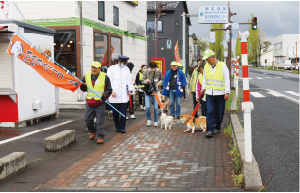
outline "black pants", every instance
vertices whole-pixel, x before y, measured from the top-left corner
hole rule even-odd
[[[125,130],[126,117],[121,116],[121,118],[119,118],[119,113],[114,110],[113,111],[113,117],[115,125],[115,128],[121,130]],[[126,116],[127,104],[128,103],[112,103],[110,104],[124,115]]]
[[[194,110],[198,102],[196,100],[196,93],[194,92],[192,92],[193,96],[193,100],[194,108]],[[198,118],[198,112],[196,112],[195,117],[196,118]]]
[[[94,107],[90,107],[86,102],[86,107],[84,115],[84,119],[86,123],[88,129],[90,133],[98,132],[96,133],[97,137],[99,137],[104,138],[105,134],[104,130],[104,126],[105,108],[105,103],[99,105]],[[96,116],[97,124],[96,126],[94,123],[94,119]]]
[[[134,114],[133,105],[133,95],[129,96],[131,97],[131,104],[132,102],[131,106],[132,104],[132,109],[130,109],[130,99],[127,104],[127,108],[129,108],[130,115]]]
[[[183,94],[184,94],[183,98],[186,99],[186,97],[185,86],[183,86]]]
[[[142,107],[145,107],[145,96],[144,92],[138,92],[139,94],[139,104],[144,106]]]

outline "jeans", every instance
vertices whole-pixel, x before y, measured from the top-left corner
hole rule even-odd
[[[181,102],[180,97],[177,97],[176,94],[177,91],[175,90],[169,90],[169,96],[170,104],[171,116],[175,116],[175,110],[174,103],[176,99],[176,115],[179,116],[181,115]]]
[[[219,130],[221,129],[221,122],[222,124],[225,108],[225,102],[224,95],[220,95],[214,96],[210,95],[206,95],[206,106],[207,112],[206,116],[207,124],[207,132],[214,132],[214,129]],[[214,127],[214,122],[216,125],[215,129]],[[215,121],[214,119],[215,116]]]
[[[152,97],[154,108],[154,122],[158,122],[158,104],[154,96],[155,95],[149,95],[145,94],[145,98],[146,112],[146,118],[147,120],[151,120],[151,114],[150,109],[151,103],[151,99]]]
[[[193,100],[194,108],[194,110],[198,102],[196,100],[196,93],[194,92],[192,92],[193,96]],[[195,117],[196,118],[198,118],[198,112],[196,112]],[[201,106],[202,108],[202,103]],[[202,116],[204,116],[203,114]]]

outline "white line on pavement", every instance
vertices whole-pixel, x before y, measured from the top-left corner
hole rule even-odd
[[[259,98],[266,97],[261,94],[257,92],[250,92],[251,95],[257,98]]]
[[[284,97],[290,100],[294,101],[299,104],[300,102],[300,101],[287,96],[282,94],[281,98],[282,97]],[[269,89],[265,89],[269,91],[269,92],[276,93],[278,93],[274,91]]]
[[[285,96],[280,93],[274,91],[270,91],[267,93],[274,95],[272,96],[280,97]]]
[[[15,140],[20,139],[25,137],[36,133],[42,131],[52,129],[59,126],[64,125],[73,121],[74,120],[70,120],[68,121],[67,121],[57,124],[53,126],[49,127],[39,130],[32,131],[19,136],[8,139],[1,141],[0,140],[0,145],[10,142]]]
[[[296,96],[300,96],[298,95],[300,94],[293,91],[285,91],[285,92]]]
[[[259,79],[263,79],[264,78],[258,77],[255,78]]]

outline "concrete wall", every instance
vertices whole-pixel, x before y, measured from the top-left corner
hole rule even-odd
[[[65,18],[76,17],[76,9],[78,5],[77,1],[15,1],[16,4],[23,15],[27,20],[42,19],[52,19]],[[23,18],[15,6],[14,8],[14,16],[15,20],[23,20]]]
[[[265,52],[263,52],[260,58],[261,66],[272,66],[272,62],[274,61],[273,52],[273,46],[269,46],[271,47]],[[267,63],[265,63],[265,61],[267,58]],[[274,64],[275,66],[276,68],[276,64]]]

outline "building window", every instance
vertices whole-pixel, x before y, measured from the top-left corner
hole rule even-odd
[[[95,33],[95,61],[96,61],[100,62],[103,66],[108,64],[106,63],[108,62],[103,61],[104,57],[105,57],[106,53],[108,50],[108,38],[106,34]]]
[[[155,21],[148,21],[147,24],[147,32],[155,32]],[[157,28],[158,32],[158,33],[162,33],[163,32],[162,29],[162,21],[158,21],[158,30]]]
[[[118,59],[118,55],[121,55],[122,43],[122,42],[120,37],[117,37],[111,36],[111,48],[112,58],[110,59]]]
[[[54,57],[56,62],[63,66],[67,69],[72,73],[76,75],[77,70],[76,63],[76,34],[75,30],[56,30],[56,32],[54,35]]]
[[[113,9],[113,19],[114,25],[119,26],[119,12],[118,8],[114,6]]]
[[[98,1],[98,19],[102,21],[105,21],[105,8],[104,1]]]

